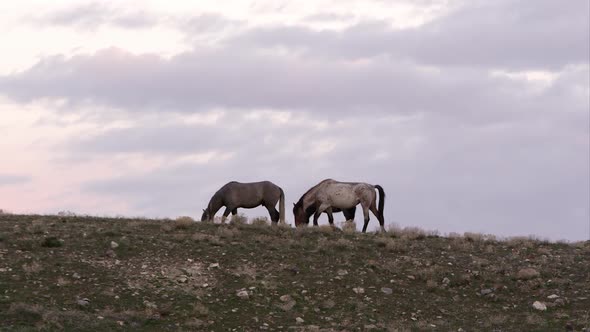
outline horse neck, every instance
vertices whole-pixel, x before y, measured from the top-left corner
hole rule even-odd
[[[207,208],[211,214],[212,214],[218,211],[223,205],[222,201],[223,201],[221,196],[217,193],[213,195],[208,204]]]

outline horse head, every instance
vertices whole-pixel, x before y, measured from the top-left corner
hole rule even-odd
[[[297,227],[301,225],[307,224],[308,220],[304,209],[303,208],[303,204],[300,200],[300,202],[294,203],[293,212],[295,220],[295,226]]]
[[[203,209],[203,213],[201,217],[201,221],[204,222],[205,222],[209,221],[210,217],[210,215],[208,211],[208,209]]]

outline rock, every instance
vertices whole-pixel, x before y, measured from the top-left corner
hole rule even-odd
[[[373,324],[369,324],[371,325],[366,325],[364,326],[364,330],[372,330],[377,329],[377,326]]]
[[[300,324],[304,323],[304,321],[301,317],[297,317],[296,320],[297,323]]]
[[[220,267],[219,263],[211,263],[209,266],[209,268],[220,268]]]
[[[533,304],[533,308],[540,311],[545,311],[547,310],[547,306],[543,303],[538,301],[535,301]]]
[[[338,270],[337,274],[340,276],[344,276],[348,274],[347,270],[339,269],[341,270]]]
[[[357,294],[364,294],[365,292],[364,288],[358,287],[354,288],[353,287],[353,292]]]
[[[107,257],[114,258],[116,257],[116,254],[114,250],[110,249],[108,250],[107,250],[105,254]]]
[[[79,279],[82,277],[77,273],[75,273],[71,276],[75,279]]]
[[[323,302],[322,303],[320,306],[322,309],[330,309],[334,307],[335,307],[336,304],[335,301],[331,300],[327,300]]]
[[[149,309],[156,309],[158,308],[156,304],[153,302],[151,302],[146,300],[143,302],[145,307]]]
[[[119,247],[119,244],[113,241],[111,241],[110,245],[111,249],[115,249]]]
[[[177,280],[178,283],[187,283],[188,279],[186,276],[180,276]]]
[[[540,277],[540,273],[536,270],[532,268],[526,268],[519,270],[517,274],[517,279],[522,280],[528,280]]]
[[[415,280],[415,277],[412,275],[408,275],[407,278],[411,280]]]
[[[491,289],[484,289],[480,291],[480,294],[484,296],[490,294],[494,293],[493,292],[493,290]]]
[[[293,298],[289,295],[284,295],[280,297],[280,300],[283,302],[290,302],[292,299]]]
[[[442,283],[446,285],[450,284],[450,279],[446,277],[442,280]]]
[[[278,305],[279,308],[286,312],[291,311],[296,304],[296,301],[290,300],[292,301],[287,302],[283,304]]]
[[[552,299],[558,299],[559,297],[558,295],[554,294],[551,295],[546,298],[550,299],[554,300]]]
[[[90,300],[86,298],[81,299],[77,300],[77,304],[80,306],[85,307],[89,305],[90,304]]]
[[[390,288],[386,287],[382,287],[381,290],[381,292],[387,295],[391,295],[393,292],[394,291]]]
[[[243,290],[242,290],[238,292],[237,291],[237,296],[242,299],[249,299],[249,295],[247,291]]]

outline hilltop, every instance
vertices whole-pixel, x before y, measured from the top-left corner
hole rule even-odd
[[[399,230],[383,234],[355,232],[351,226],[336,231],[328,227],[294,229],[286,226],[271,227],[260,218],[249,224],[238,222],[225,225],[195,222],[187,218],[175,220],[156,220],[62,216],[0,215],[0,323],[3,330],[58,329],[97,331],[138,329],[147,330],[224,331],[394,331],[417,330],[462,331],[582,330],[590,327],[590,242],[554,243],[525,238],[498,241],[491,236],[469,234],[444,237],[414,229]]]

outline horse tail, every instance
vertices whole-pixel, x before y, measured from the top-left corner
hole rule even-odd
[[[279,208],[279,219],[280,223],[285,223],[285,197],[284,192],[282,188],[278,188],[280,189]]]
[[[384,220],[384,214],[385,196],[386,196],[383,188],[379,185],[375,185],[375,187],[379,192],[379,201],[378,212],[379,216],[378,216],[381,221]]]

